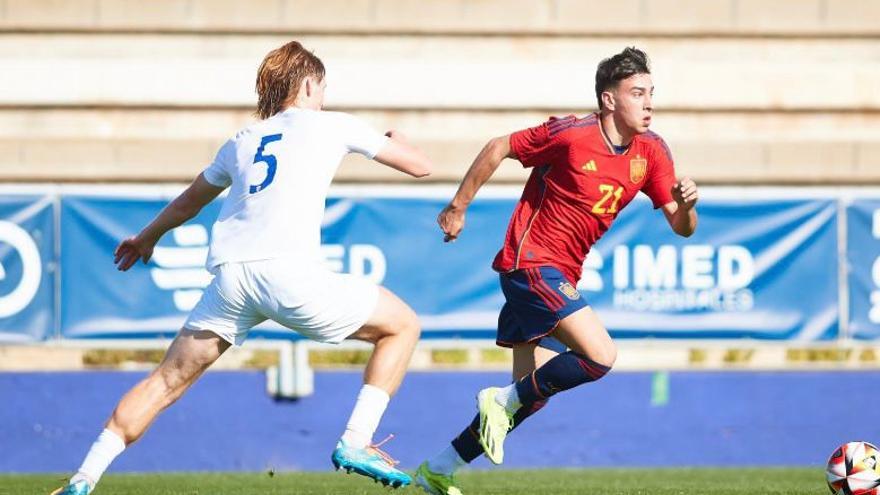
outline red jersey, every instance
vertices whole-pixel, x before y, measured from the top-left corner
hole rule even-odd
[[[608,229],[620,211],[642,190],[651,200],[655,209],[673,201],[671,189],[675,182],[673,163],[669,149],[660,136],[652,132],[636,135],[626,152],[616,155],[602,132],[597,114],[580,119],[575,117],[553,118],[541,125],[510,134],[510,147],[524,167],[533,168],[508,227],[504,244],[493,263],[493,268],[500,272],[546,265],[556,266],[572,283],[580,280],[583,262],[592,246]]]

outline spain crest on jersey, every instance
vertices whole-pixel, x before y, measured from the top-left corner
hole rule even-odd
[[[639,155],[635,156],[637,157],[630,160],[630,178],[632,182],[638,184],[645,178],[647,169],[647,160]]]
[[[571,284],[567,282],[559,283],[559,290],[567,297],[572,300],[578,300],[581,296],[578,290]]]

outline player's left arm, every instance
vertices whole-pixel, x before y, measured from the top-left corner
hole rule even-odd
[[[662,208],[668,222],[674,232],[683,237],[690,237],[695,231],[697,226],[698,218],[697,212],[695,207],[698,200],[698,190],[696,184],[692,179],[685,177],[674,184],[671,189],[673,201],[664,204]]]
[[[147,263],[152,255],[154,247],[162,236],[170,230],[181,225],[196,216],[203,208],[220,194],[226,188],[213,185],[204,178],[204,174],[200,174],[185,191],[172,201],[137,235],[124,240],[119,244],[114,253],[114,262],[119,270],[126,271],[140,259],[143,263]]]
[[[390,130],[384,135],[389,138],[387,142],[375,156],[374,160],[387,166],[416,178],[422,178],[430,175],[433,167],[432,162],[422,150],[410,144],[408,140],[401,132],[394,130]]]
[[[330,114],[334,119],[334,130],[341,136],[347,151],[361,154],[370,159],[416,178],[426,177],[431,173],[433,166],[431,161],[421,149],[409,143],[408,139],[400,131],[390,130],[382,135],[364,121],[350,114],[340,112]]]

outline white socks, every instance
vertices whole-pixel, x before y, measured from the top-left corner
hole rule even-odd
[[[384,390],[366,383],[361,389],[341,440],[348,446],[356,448],[363,448],[369,445],[390,400],[390,396]]]
[[[80,480],[85,479],[93,489],[110,464],[117,456],[123,452],[126,446],[122,438],[111,431],[105,428],[92,445],[81,466],[76,474],[71,478],[70,483],[74,483]]]
[[[495,401],[506,409],[508,413],[512,414],[516,412],[522,405],[519,400],[519,397],[516,388],[516,383],[513,383],[505,387],[500,388],[495,397]]]
[[[460,456],[451,443],[446,448],[433,458],[428,461],[428,469],[432,472],[449,476],[453,474],[459,469],[467,464]]]

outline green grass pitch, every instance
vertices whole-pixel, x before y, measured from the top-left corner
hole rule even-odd
[[[459,477],[459,486],[465,495],[491,494],[504,495],[751,495],[825,495],[829,493],[821,468],[696,469],[597,469],[493,470],[464,472]],[[107,474],[102,480],[94,495],[328,495],[332,494],[349,495],[390,494],[391,490],[360,476],[337,473],[291,473],[264,473]],[[0,475],[0,495],[47,494],[61,484],[62,475]],[[409,487],[395,491],[401,495],[424,493],[419,488]]]

